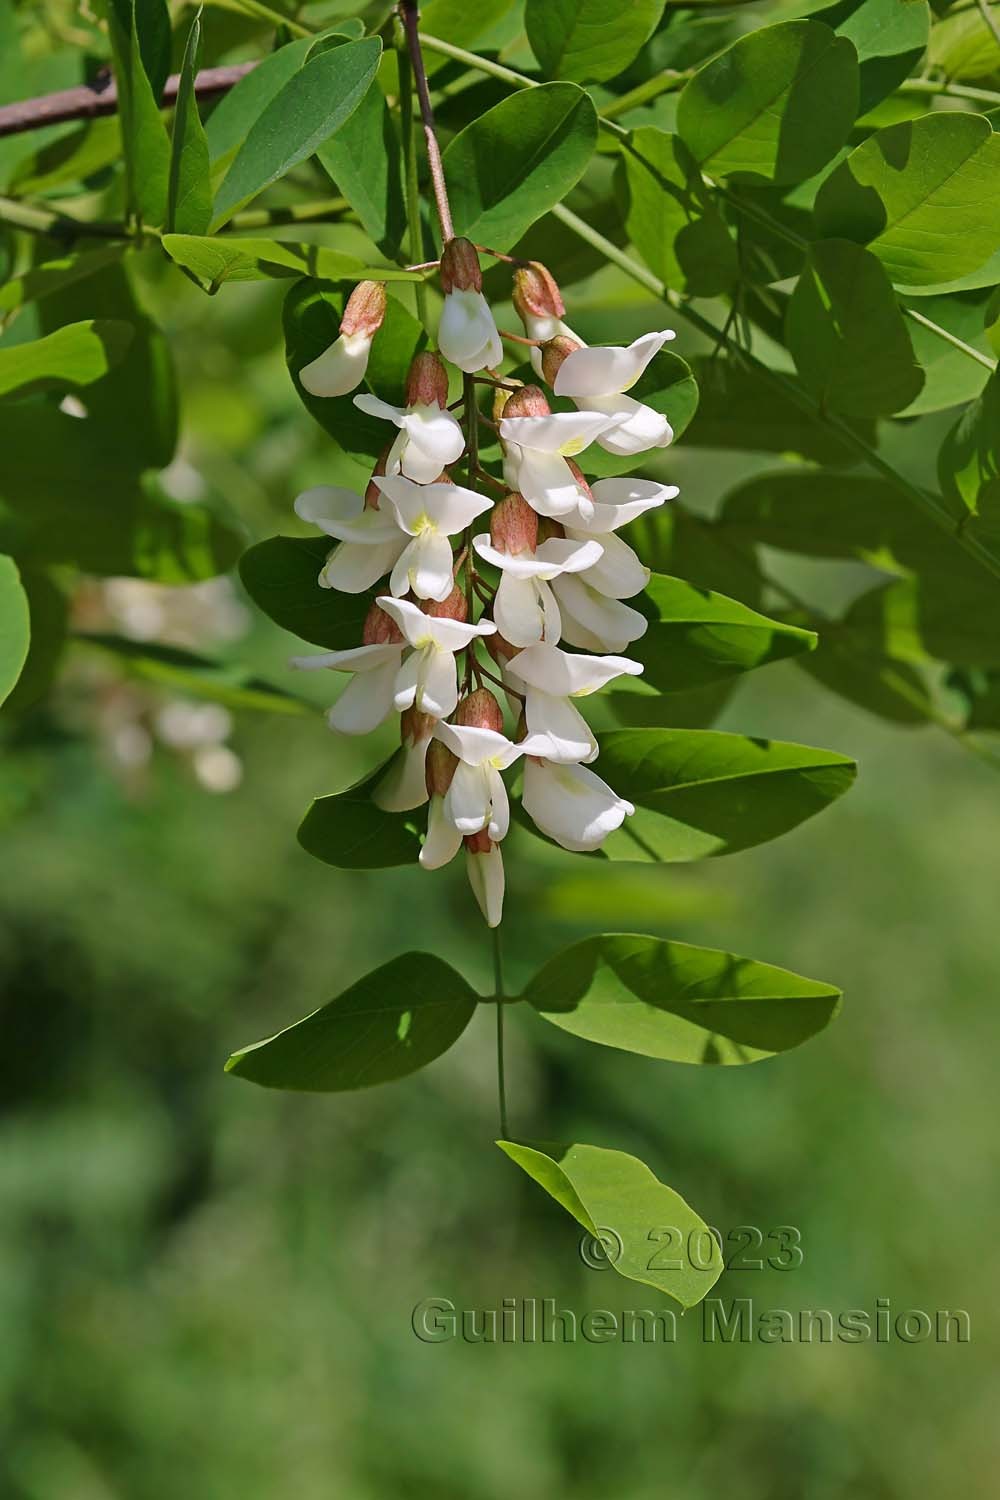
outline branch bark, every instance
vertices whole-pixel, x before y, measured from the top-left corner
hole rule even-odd
[[[110,74],[104,74],[93,83],[0,107],[0,138],[74,120],[86,120],[109,115],[117,112],[118,100],[116,84]],[[204,69],[196,75],[195,92],[198,99],[209,99],[226,92],[257,66],[256,62]],[[164,108],[175,104],[180,75],[174,74],[167,79],[161,102]]]

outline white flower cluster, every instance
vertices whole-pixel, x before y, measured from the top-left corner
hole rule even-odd
[[[630,455],[671,442],[672,432],[664,416],[627,395],[672,332],[649,333],[626,348],[589,348],[565,325],[559,288],[536,262],[516,270],[513,302],[525,326],[535,372],[578,409],[552,412],[541,387],[502,379],[502,340],[482,291],[478,252],[467,240],[447,244],[440,264],[445,303],[438,334],[439,354],[470,376],[484,370],[495,389],[494,420],[503,456],[503,484],[474,465],[461,485],[447,472],[470,448],[469,435],[449,408],[448,371],[438,354],[418,354],[411,365],[404,408],[397,408],[368,393],[353,397],[357,408],[394,425],[398,433],[379,461],[364,497],[332,486],[313,489],[297,498],[296,513],[338,541],[319,577],[320,586],[358,595],[378,586],[358,647],[294,659],[294,666],[349,672],[351,680],[327,715],[332,728],[346,734],[367,734],[394,712],[401,714],[402,749],[374,791],[378,806],[400,812],[430,803],[420,864],[440,868],[466,846],[469,880],[490,926],[501,920],[505,881],[500,846],[511,821],[503,771],[523,761],[522,805],[541,831],[569,850],[592,851],[635,810],[591,770],[598,743],[574,701],[643,668],[620,654],[646,630],[644,615],[623,602],[643,589],[649,572],[617,533],[628,521],[674,497],[677,489],[639,478],[605,478],[590,485],[573,459],[594,441],[614,455]],[[385,288],[362,283],[347,302],[337,343],[299,373],[303,386],[315,395],[345,395],[364,379],[371,343],[385,315]],[[501,702],[483,680],[502,689],[513,730],[508,734]],[[481,478],[499,490],[495,499],[474,488]],[[466,421],[482,422],[476,405],[466,402]],[[473,523],[489,514],[488,528],[475,533]]]

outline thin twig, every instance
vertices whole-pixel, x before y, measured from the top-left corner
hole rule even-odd
[[[108,72],[89,84],[0,107],[0,137],[11,135],[69,121],[91,119],[114,114],[118,107],[117,84]],[[207,100],[227,91],[257,66],[256,61],[202,70],[197,74],[194,86],[198,100]],[[161,101],[162,106],[170,106],[176,103],[180,74],[173,74],[167,79]]]
[[[496,1029],[497,1071],[500,1133],[503,1140],[509,1136],[505,1082],[504,1043],[504,981],[500,925],[492,928],[494,983],[497,1016]]]
[[[416,0],[399,0],[399,12],[405,31],[424,131],[428,162],[443,244],[447,244],[455,236],[440,149],[436,133],[427,77],[422,55],[418,23],[418,10]]]

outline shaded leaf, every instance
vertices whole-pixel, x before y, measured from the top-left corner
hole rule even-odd
[[[217,163],[221,158],[234,154],[246,138],[250,130],[284,86],[301,68],[313,42],[312,36],[289,42],[263,59],[219,100],[208,119],[206,133],[212,162]]]
[[[225,1071],[267,1087],[316,1092],[335,1092],[361,1088],[405,1077],[430,1063],[455,1043],[475,1012],[478,997],[464,979],[446,963],[430,954],[408,952],[376,969],[320,1009],[277,1034],[231,1054]]]
[[[718,211],[703,190],[692,159],[678,137],[649,126],[633,131],[623,157],[629,196],[629,208],[626,225],[630,239],[652,270],[670,287],[693,296],[713,296],[728,291],[740,275],[736,247]]]
[[[334,282],[373,279],[385,281],[420,281],[421,275],[393,268],[367,267],[354,257],[314,243],[281,241],[263,238],[231,238],[224,236],[199,236],[183,234],[166,234],[162,240],[164,250],[178,264],[184,266],[207,283],[213,292],[224,283],[310,276]]]
[[[755,374],[730,362],[716,361],[712,366],[702,359],[693,362],[699,386],[699,406],[684,439],[688,447],[794,454],[826,465],[853,464],[857,457],[834,432],[780,392],[765,386]],[[874,425],[854,418],[851,424],[864,437],[874,439]]]
[[[298,830],[298,841],[307,852],[325,863],[344,869],[384,868],[417,862],[426,809],[400,813],[382,811],[371,799],[372,791],[387,769],[381,766],[345,791],[314,799]]]
[[[812,19],[821,21],[852,42],[858,54],[860,66],[860,93],[858,114],[864,114],[889,95],[908,77],[926,49],[931,29],[931,13],[925,0],[839,0],[834,4],[812,12]]]
[[[185,234],[203,234],[208,227],[212,216],[212,195],[209,171],[209,153],[206,135],[200,118],[194,86],[197,71],[201,34],[201,13],[199,9],[192,23],[183,58],[174,113],[169,173],[166,226],[170,231]]]
[[[314,712],[311,703],[257,677],[240,663],[218,661],[173,645],[149,641],[140,641],[114,634],[84,632],[74,637],[78,644],[99,650],[116,658],[127,671],[152,683],[189,696],[218,703],[234,710],[250,710],[294,714]]]
[[[360,105],[334,136],[325,142],[317,152],[318,160],[354,210],[369,237],[385,255],[394,256],[399,250],[407,228],[401,147],[394,122],[381,89],[375,84],[365,95]],[[321,271],[310,274],[330,275]]]
[[[656,1058],[686,1063],[737,1065],[759,1061],[798,1046],[828,1025],[838,1011],[842,992],[832,986],[804,978],[781,968],[721,951],[643,936],[610,934],[587,939],[554,956],[529,982],[523,996],[544,1019],[565,1031],[587,1040]]]
[[[165,0],[109,0],[107,9],[109,35],[113,53],[118,94],[118,108],[125,161],[127,201],[144,223],[157,227],[165,221],[170,159],[170,144],[160,112],[160,101],[169,66],[170,24]]]
[[[942,490],[958,512],[979,517],[996,531],[1000,520],[1000,374],[993,373],[978,400],[965,410],[944,441],[938,457],[938,475]]]
[[[45,337],[0,349],[0,396],[23,398],[43,391],[85,387],[100,379],[124,358],[133,337],[131,324],[118,320],[93,319],[66,325]]]
[[[639,1159],[621,1152],[578,1143],[566,1145],[499,1140],[497,1145],[591,1234],[612,1247],[607,1261],[624,1278],[650,1285],[689,1308],[706,1296],[723,1269],[722,1255],[713,1234],[684,1198],[661,1182]],[[679,1237],[664,1247],[664,1229]]]
[[[0,703],[7,699],[16,684],[27,659],[30,641],[30,614],[27,596],[22,585],[17,565],[12,558],[0,554]]]
[[[0,312],[7,312],[67,287],[120,260],[125,250],[125,245],[112,244],[93,250],[69,254],[31,267],[18,276],[0,286]]]
[[[603,81],[614,77],[626,69],[654,31],[663,13],[664,0],[526,0],[525,25],[529,42],[545,74],[579,83]]]
[[[303,639],[328,649],[345,649],[358,643],[371,599],[369,594],[351,595],[320,587],[317,580],[334,543],[327,537],[294,538],[277,536],[250,547],[239,560],[240,577],[250,597],[275,623]]]

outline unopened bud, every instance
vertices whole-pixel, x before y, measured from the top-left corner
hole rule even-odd
[[[593,503],[594,499],[591,488],[580,467],[573,459],[567,459],[566,462],[578,486],[589,500]]]
[[[550,539],[561,539],[565,537],[565,530],[563,525],[558,521],[552,518],[543,516],[539,518],[538,535],[539,544]]]
[[[373,281],[361,281],[354,289],[346,303],[340,325],[340,333],[349,336],[361,334],[371,338],[381,327],[386,314],[387,298],[385,283]]]
[[[496,550],[512,555],[535,551],[538,533],[538,516],[520,493],[512,492],[497,504],[491,513],[490,524],[491,542]]]
[[[479,688],[459,702],[454,721],[462,726],[486,729],[499,733],[503,733],[503,714],[498,700],[489,689]]]
[[[539,262],[532,262],[515,272],[512,300],[515,309],[525,323],[529,317],[543,317],[561,319],[566,311],[557,283],[546,267]]]
[[[487,651],[497,665],[502,667],[524,648],[512,644],[497,631],[485,637],[484,642]]]
[[[510,394],[503,413],[504,417],[534,417],[551,415],[551,408],[542,390],[536,385],[527,385]]]
[[[467,850],[470,854],[489,854],[492,847],[492,842],[486,829],[482,829],[476,833],[464,836],[464,843]]]
[[[451,592],[443,601],[431,600],[426,601],[422,607],[424,614],[436,618],[445,618],[465,622],[468,617],[468,606],[465,594],[456,583]]]
[[[448,377],[446,369],[439,356],[431,352],[416,354],[410,366],[406,388],[406,406],[425,405],[436,405],[443,409],[448,405]]]
[[[448,790],[458,764],[458,759],[450,749],[439,740],[433,739],[428,747],[425,765],[425,782],[429,796],[444,796]]]
[[[365,491],[364,502],[365,508],[378,510],[381,497],[381,493],[375,482],[376,478],[385,476],[387,459],[391,448],[391,444],[385,447],[379,455]]]
[[[364,622],[361,642],[366,645],[398,644],[404,640],[403,635],[396,623],[376,602],[370,606]]]
[[[554,385],[556,376],[562,364],[570,354],[583,347],[578,341],[561,333],[541,346],[542,376],[550,386]]]
[[[478,253],[471,241],[463,237],[452,238],[445,246],[440,260],[440,275],[442,290],[447,294],[455,290],[482,292],[482,275]]]
[[[430,738],[436,721],[433,716],[420,712],[414,706],[402,712],[400,720],[400,732],[401,742],[405,745],[411,745]]]

